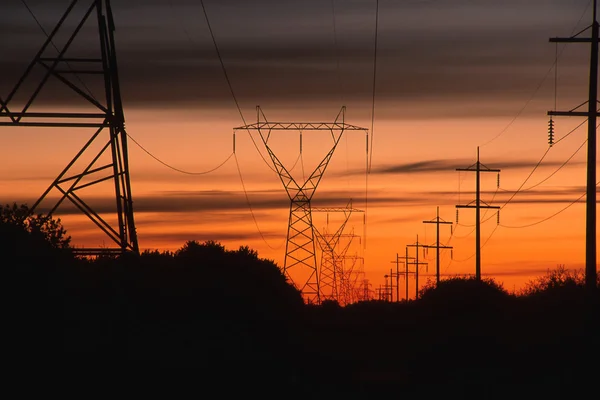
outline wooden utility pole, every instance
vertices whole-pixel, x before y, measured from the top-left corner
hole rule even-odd
[[[479,147],[477,147],[477,159],[476,163],[469,167],[456,169],[458,171],[463,171],[476,172],[476,193],[475,206],[472,202],[466,205],[456,205],[456,208],[475,208],[476,212],[476,220],[475,224],[476,230],[476,280],[481,281],[481,228],[480,230],[481,220],[480,211],[482,208],[493,209],[501,209],[497,206],[491,206],[484,202],[484,205],[480,204],[482,203],[480,196],[480,172],[500,172],[500,169],[491,169],[480,163],[479,152]]]
[[[416,251],[415,262],[411,263],[407,263],[410,264],[415,265],[415,285],[416,289],[415,298],[417,301],[418,297],[418,291],[419,287],[418,283],[419,269],[419,265],[427,265],[427,263],[425,262],[419,262],[419,256],[418,258],[419,251],[419,247],[424,247],[424,245],[418,242],[418,234],[417,236],[416,243],[408,245],[406,246],[409,247],[415,247]]]
[[[409,264],[410,266],[409,260],[413,260],[415,258],[413,257],[409,257],[408,254],[408,247],[406,247],[405,252],[405,263],[404,261],[405,269],[404,273],[405,275],[405,298],[408,303],[409,295],[409,284],[408,280],[409,276],[410,273],[417,273],[415,272],[410,272],[409,270]]]
[[[404,262],[399,261],[400,258],[398,253],[397,252],[395,261],[392,261],[392,263],[395,263],[396,267],[396,272],[394,273],[391,272],[391,276],[392,274],[396,279],[396,301],[398,302],[400,301],[399,284],[399,280],[401,273],[399,269],[399,265],[400,263],[404,264]],[[404,273],[403,271],[402,274]]]
[[[423,245],[424,248],[436,248],[436,285],[439,285],[440,279],[440,249],[453,249],[453,246],[440,245],[440,224],[448,224],[452,225],[452,222],[445,221],[439,218],[439,213],[439,205],[437,208],[436,219],[428,221],[423,221],[423,223],[436,223],[436,243],[433,245]]]
[[[549,116],[583,116],[588,118],[587,161],[586,217],[586,251],[585,282],[587,291],[591,293],[597,288],[597,264],[596,260],[597,254],[596,226],[597,222],[596,217],[596,154],[597,140],[596,123],[598,115],[598,98],[597,94],[598,84],[598,59],[599,25],[596,15],[597,11],[597,0],[593,1],[593,22],[586,30],[591,28],[591,37],[587,38],[577,37],[582,31],[573,37],[565,38],[550,38],[550,42],[563,43],[590,43],[591,47],[589,79],[588,111],[574,111],[585,103],[569,111],[548,111]]]

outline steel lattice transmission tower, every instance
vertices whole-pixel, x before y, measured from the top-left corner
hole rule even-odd
[[[286,276],[302,293],[306,301],[310,303],[320,303],[320,292],[316,259],[315,240],[311,208],[311,201],[339,142],[345,131],[367,131],[367,129],[344,123],[345,107],[342,108],[333,122],[269,122],[258,105],[257,108],[257,123],[235,128],[233,130],[258,131],[261,138],[290,200],[290,208],[284,264],[283,271]],[[326,131],[330,133],[332,140],[331,148],[307,179],[303,182],[298,182],[277,156],[269,144],[269,139],[273,131]]]
[[[344,218],[337,230],[333,233],[328,233],[328,226],[321,232],[315,226],[314,229],[321,252],[321,261],[318,272],[318,277],[321,300],[330,299],[336,300],[341,304],[342,293],[346,290],[348,277],[345,274],[343,261],[351,241],[356,235],[350,234],[342,234],[353,211],[362,212],[362,210],[352,208],[350,201],[347,207],[339,208],[313,208],[311,212],[343,212]],[[338,249],[341,237],[347,237],[351,238],[349,242],[341,251]]]
[[[54,206],[48,206],[48,214],[52,215],[66,199],[107,235],[116,247],[105,246],[101,248],[78,248],[75,252],[86,255],[96,255],[106,253],[139,252],[133,211],[124,115],[120,91],[114,35],[115,27],[110,0],[72,0],[68,7],[52,31],[46,34],[46,40],[7,97],[0,99],[0,126],[59,128],[86,128],[94,130],[90,138],[31,208],[32,213],[41,208],[42,201],[54,202]],[[116,217],[105,220],[83,197],[99,184],[112,182],[114,189]],[[47,93],[57,96],[71,96],[71,102],[59,105],[41,99]],[[96,40],[77,47],[78,40],[90,40],[90,31]],[[96,98],[88,85],[98,90],[103,95]],[[74,112],[64,112],[65,107],[71,108]],[[49,197],[56,192],[59,199]]]

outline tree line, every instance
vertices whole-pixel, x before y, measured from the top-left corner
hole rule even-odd
[[[459,277],[442,280],[439,285],[429,281],[421,290],[419,300],[395,303],[373,300],[341,306],[332,300],[318,305],[305,304],[299,291],[285,277],[278,265],[245,245],[231,251],[215,241],[187,241],[177,251],[145,251],[139,255],[102,256],[90,258],[76,256],[61,221],[44,215],[32,215],[26,206],[6,205],[0,211],[0,249],[5,299],[5,359],[12,366],[53,366],[57,361],[80,368],[104,366],[114,370],[149,368],[155,370],[204,371],[200,379],[207,386],[226,379],[266,382],[267,387],[281,385],[301,391],[330,390],[336,393],[419,393],[423,390],[465,393],[473,390],[490,398],[507,398],[517,384],[532,388],[537,395],[552,398],[575,385],[581,389],[590,364],[597,371],[598,340],[598,292],[592,305],[585,296],[582,272],[559,267],[528,283],[520,293],[509,293],[496,280]]]

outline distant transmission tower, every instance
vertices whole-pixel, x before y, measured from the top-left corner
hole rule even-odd
[[[291,202],[284,264],[283,269],[284,273],[302,293],[306,301],[310,303],[320,303],[320,291],[315,250],[315,242],[311,208],[311,200],[342,136],[345,131],[367,131],[367,129],[344,123],[345,107],[342,107],[333,123],[321,122],[268,122],[261,109],[257,105],[257,123],[235,128],[234,130],[257,130],[263,142]],[[269,145],[269,139],[272,132],[281,130],[286,131],[329,131],[332,139],[332,147],[305,182],[299,183],[279,159]],[[302,138],[299,146],[302,152]]]
[[[133,212],[124,116],[119,83],[114,36],[115,26],[109,0],[73,0],[21,77],[5,99],[0,98],[0,126],[72,128],[92,128],[95,132],[31,208],[34,213],[53,191],[57,193],[54,205],[48,209],[51,216],[66,199],[85,215],[116,244],[117,248],[78,248],[75,252],[86,255],[97,255],[103,253],[139,252]],[[116,218],[110,218],[110,224],[84,198],[84,192],[90,193],[98,184],[112,182],[114,187]],[[84,36],[82,31],[89,26],[97,32],[97,46],[85,42],[77,48],[77,38]],[[71,94],[73,112],[63,112],[53,96],[59,97],[67,94]],[[97,99],[81,77],[86,76],[95,89],[103,94]],[[44,94],[50,94],[50,100],[41,104]]]
[[[321,262],[318,269],[318,277],[321,300],[330,299],[337,300],[341,305],[342,289],[342,285],[347,289],[349,277],[346,276],[343,263],[345,254],[349,248],[346,245],[342,251],[338,250],[341,237],[351,237],[350,242],[357,235],[342,234],[353,211],[362,212],[362,210],[352,208],[350,201],[347,207],[341,208],[313,208],[312,212],[344,212],[344,220],[334,233],[328,233],[329,217],[327,213],[327,226],[322,233],[313,225],[314,229],[321,252]]]

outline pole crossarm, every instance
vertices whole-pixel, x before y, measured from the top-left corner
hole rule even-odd
[[[433,248],[448,249],[452,249],[453,247],[454,246],[440,245],[422,245],[419,247],[428,248]]]
[[[475,205],[457,205],[454,207],[459,208],[478,208],[495,209],[499,209],[502,207],[498,206],[492,206],[480,200],[480,201],[485,204],[483,205],[480,204],[479,206]]]

